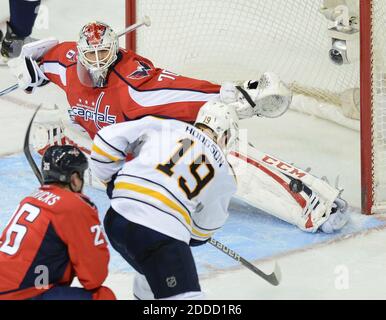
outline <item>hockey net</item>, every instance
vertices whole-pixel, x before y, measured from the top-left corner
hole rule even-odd
[[[277,0],[273,1],[259,0],[126,0],[127,25],[134,23],[139,16],[150,15],[152,22],[151,30],[140,29],[126,39],[128,47],[149,58],[159,66],[184,75],[213,81],[218,83],[258,78],[264,71],[273,71],[289,84],[295,94],[291,108],[330,120],[355,130],[362,130],[362,149],[362,185],[363,211],[367,213],[386,212],[386,67],[384,63],[386,56],[386,2],[382,0],[361,1],[357,0]],[[361,36],[350,42],[349,54],[352,63],[339,66],[331,62],[329,55],[332,44],[329,22],[320,10],[328,3],[346,4],[351,12],[356,12],[358,19],[351,21],[354,28],[360,30]],[[361,97],[362,122],[359,121],[360,91]],[[367,74],[368,83],[360,86]]]

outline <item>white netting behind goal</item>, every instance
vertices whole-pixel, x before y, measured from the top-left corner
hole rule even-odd
[[[197,0],[193,1],[175,0],[142,0],[137,2],[138,15],[148,14],[152,19],[151,31],[144,29],[138,31],[138,52],[149,56],[156,64],[185,75],[200,77],[214,81],[254,79],[267,70],[278,73],[284,81],[293,84],[297,91],[321,98],[335,104],[340,105],[339,94],[346,89],[359,87],[359,63],[339,67],[331,63],[328,53],[331,47],[331,38],[327,34],[327,21],[319,11],[323,0],[276,0],[272,1],[262,0]]]
[[[210,80],[220,83],[224,81],[241,81],[247,79],[257,79],[264,71],[272,71],[278,74],[285,82],[289,83],[296,94],[291,107],[335,122],[359,131],[359,96],[360,66],[359,59],[350,64],[339,66],[332,63],[329,56],[332,40],[328,32],[328,21],[320,11],[324,0],[136,0],[137,16],[149,15],[153,21],[150,29],[143,28],[138,31],[137,52],[151,59],[156,65],[184,75]],[[374,189],[373,194],[376,202],[381,207],[386,204],[386,71],[385,63],[386,51],[386,0],[365,1],[373,4],[373,51],[374,67],[373,74],[374,94],[373,135],[374,156],[373,163]],[[359,0],[345,0],[348,5],[359,12]],[[345,107],[350,104],[356,106],[352,110]],[[359,43],[352,51],[359,50]]]

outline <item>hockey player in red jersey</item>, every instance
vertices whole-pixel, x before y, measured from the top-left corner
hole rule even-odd
[[[69,300],[116,299],[113,293],[109,288],[102,286],[108,272],[109,253],[105,239],[101,229],[96,207],[88,198],[81,193],[83,185],[83,175],[88,166],[87,159],[79,149],[73,146],[53,146],[48,149],[44,155],[42,162],[44,185],[27,197],[22,200],[5,229],[0,239],[0,299]],[[84,288],[69,287],[76,276]]]
[[[247,88],[241,89],[243,93],[237,90],[235,86],[228,84],[221,86],[207,81],[188,78],[154,66],[151,61],[132,52],[119,48],[117,35],[109,26],[100,22],[94,22],[86,25],[82,28],[78,42],[60,42],[42,40],[28,46],[31,50],[30,57],[21,57],[9,63],[12,68],[17,75],[20,87],[31,92],[37,87],[49,81],[57,85],[65,91],[69,105],[71,118],[88,132],[91,138],[104,126],[129,120],[134,120],[147,115],[156,115],[194,123],[199,110],[207,101],[222,98],[228,100],[234,99],[239,117],[244,118],[259,114],[266,115],[259,105],[255,105],[258,98],[262,98],[267,91],[265,87],[260,90]],[[291,96],[290,91],[278,80],[276,85],[281,91],[275,93],[283,95],[282,103],[275,105],[277,116],[287,110]],[[40,61],[39,65],[36,60]]]
[[[232,106],[240,119],[256,116],[271,118],[279,117],[288,110],[292,97],[291,92],[276,75],[268,72],[263,74],[258,81],[250,80],[239,86],[232,83],[225,83],[220,86],[206,81],[189,78],[155,67],[151,61],[132,52],[119,48],[117,35],[108,25],[98,22],[91,22],[82,28],[78,42],[65,42],[60,44],[54,40],[41,40],[23,47],[24,54],[9,63],[12,71],[17,76],[19,87],[29,92],[50,81],[56,84],[65,91],[70,108],[69,113],[74,125],[87,132],[89,138],[94,138],[98,131],[104,127],[116,123],[138,119],[147,115],[155,115],[193,123],[202,105],[219,102]],[[343,227],[347,221],[345,202],[339,200],[341,191],[316,177],[274,157],[258,151],[245,140],[243,144],[247,147],[244,153],[234,149],[229,155],[233,159],[239,182],[238,197],[254,206],[263,210],[308,232],[315,232],[321,229],[326,232],[333,232]],[[49,114],[44,145],[54,142],[53,136],[57,133],[57,141],[61,142],[66,138],[59,135],[62,131]],[[265,190],[266,194],[250,191],[256,188]],[[291,188],[294,182],[302,186],[298,190]]]

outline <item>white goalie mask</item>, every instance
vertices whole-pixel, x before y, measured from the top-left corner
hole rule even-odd
[[[234,144],[238,137],[238,129],[239,131],[238,122],[238,117],[235,110],[233,106],[229,105],[216,101],[210,101],[200,108],[196,121],[194,125],[201,124],[211,129],[215,133],[216,137],[216,143],[219,144],[221,140],[225,138],[225,148],[223,147],[225,152],[231,148]]]
[[[78,53],[78,58],[77,71],[79,79],[83,85],[90,87],[102,87],[106,85],[109,69],[117,59],[119,50],[119,46],[118,37],[111,27],[104,23],[95,21],[87,24],[81,29],[77,45]]]

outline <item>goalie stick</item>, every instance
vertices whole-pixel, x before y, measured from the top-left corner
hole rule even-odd
[[[135,30],[140,27],[145,25],[145,26],[149,27],[151,24],[151,20],[149,16],[144,16],[139,22],[129,26],[124,30],[118,33],[118,37],[120,37],[130,32]]]
[[[0,91],[0,97],[5,95],[17,89],[18,89],[19,86],[17,85],[19,84],[15,84],[8,88],[3,90],[4,91]]]
[[[281,280],[281,272],[278,264],[276,263],[275,262],[275,267],[273,272],[270,274],[266,274],[235,252],[224,245],[218,241],[212,238],[211,238],[209,242],[211,244],[218,249],[233,259],[239,262],[253,272],[265,280],[269,283],[274,286],[278,286]]]
[[[39,105],[37,109],[35,111],[30,121],[29,125],[27,129],[26,135],[25,137],[23,150],[29,164],[35,175],[39,181],[40,184],[43,185],[43,180],[42,175],[32,156],[29,146],[29,138],[32,125],[36,115],[41,107],[43,105]]]
[[[139,22],[132,25],[128,27],[124,30],[120,32],[117,33],[118,37],[118,38],[141,27],[143,26],[147,26],[148,28],[151,24],[151,20],[150,17],[146,16],[144,16]],[[19,84],[15,84],[7,88],[2,91],[0,91],[0,97],[5,95],[19,88]]]

